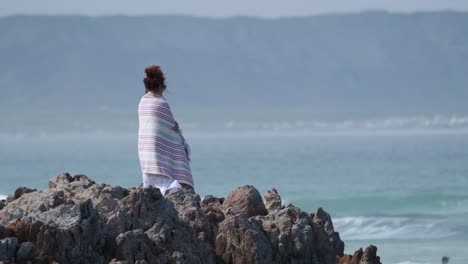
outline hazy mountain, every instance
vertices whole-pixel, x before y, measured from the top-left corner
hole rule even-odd
[[[0,18],[0,101],[3,114],[30,109],[78,109],[101,107],[134,108],[144,90],[142,82],[144,67],[150,64],[161,64],[167,73],[169,97],[177,107],[209,107],[213,106],[236,107],[287,107],[308,108],[326,114],[405,114],[468,113],[468,13],[444,12],[405,14],[391,14],[380,11],[345,15],[327,15],[298,18],[264,19],[242,17],[215,19],[174,16],[125,17],[71,17],[16,16]]]

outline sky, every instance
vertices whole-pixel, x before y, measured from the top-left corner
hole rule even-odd
[[[246,16],[267,17],[301,16],[332,13],[340,13],[357,12],[369,10],[384,10],[392,12],[409,12],[447,10],[468,11],[468,0],[291,0],[287,1],[283,0],[192,0],[39,0],[0,0],[0,16],[6,16],[20,14],[39,14],[56,15],[75,14],[96,16],[97,15],[148,15],[175,14],[214,17],[222,17],[242,15]]]

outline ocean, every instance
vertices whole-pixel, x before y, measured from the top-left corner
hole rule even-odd
[[[335,228],[346,243],[345,252],[351,254],[360,247],[365,247],[370,244],[376,245],[383,263],[440,263],[443,256],[450,256],[450,263],[468,263],[468,171],[468,134],[465,130],[437,129],[418,129],[404,130],[375,128],[354,130],[350,128],[317,130],[297,129],[305,125],[297,122],[292,125],[283,123],[264,125],[259,130],[248,126],[236,130],[236,122],[225,122],[222,130],[204,130],[199,127],[186,125],[185,135],[192,147],[192,167],[197,192],[202,196],[209,194],[225,197],[230,190],[245,184],[255,185],[262,194],[274,186],[279,192],[285,205],[291,203],[310,213],[321,207],[331,214]],[[1,177],[0,194],[4,196],[13,192],[19,186],[45,189],[49,179],[62,172],[87,175],[97,181],[115,185],[134,186],[142,183],[138,160],[135,133],[120,134],[100,131],[95,133],[53,135],[45,133],[32,137],[24,136],[0,135],[0,167]]]

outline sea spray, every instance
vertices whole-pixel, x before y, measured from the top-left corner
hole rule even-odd
[[[366,217],[362,216],[350,217],[338,217],[333,220],[336,230],[339,230],[342,238],[346,240],[389,239],[401,239],[405,240],[412,239],[432,239],[449,237],[455,235],[457,230],[466,229],[466,226],[456,221],[452,221],[444,217],[428,216],[419,216],[414,215],[410,216],[378,216]]]

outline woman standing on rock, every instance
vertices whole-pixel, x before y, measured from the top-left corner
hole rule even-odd
[[[139,125],[138,148],[140,163],[143,175],[143,186],[146,188],[151,186],[159,188],[163,195],[167,195],[170,189],[177,188],[193,189],[194,186],[190,167],[190,149],[184,138],[177,122],[175,121],[168,103],[162,95],[166,88],[164,75],[159,66],[153,65],[145,69],[146,77],[144,80],[146,90],[145,94],[140,101],[138,110],[139,118]]]

